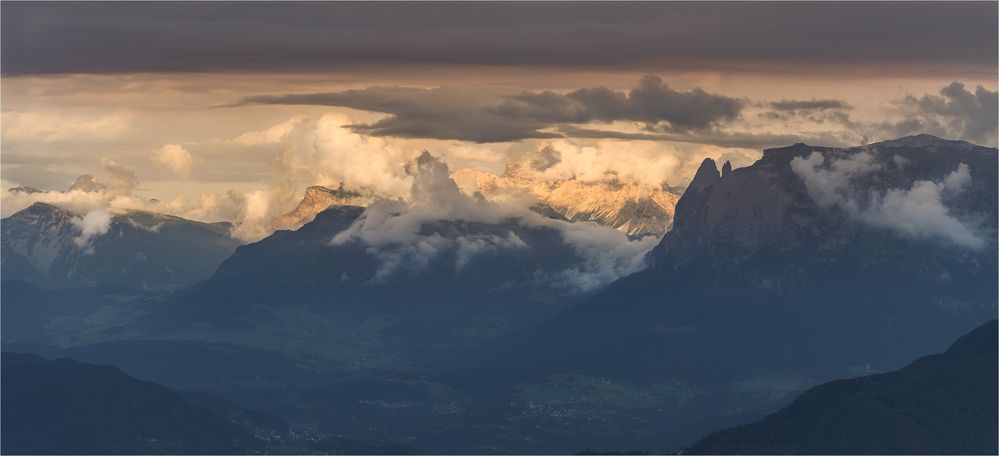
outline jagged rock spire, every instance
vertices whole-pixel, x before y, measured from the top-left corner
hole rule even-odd
[[[713,159],[706,157],[699,167],[689,185],[687,191],[700,192],[705,188],[718,181],[721,177]]]

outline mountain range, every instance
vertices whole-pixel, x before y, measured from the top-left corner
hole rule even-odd
[[[593,181],[574,178],[554,178],[543,175],[545,150],[508,163],[504,173],[498,176],[487,172],[465,169],[456,170],[451,176],[462,190],[469,195],[480,193],[490,199],[525,196],[536,200],[535,210],[548,217],[575,222],[592,222],[618,230],[634,238],[649,236],[660,238],[672,225],[674,206],[685,188],[666,185],[650,186],[637,180],[611,175]],[[377,199],[375,195],[347,188],[341,183],[336,189],[320,186],[309,186],[295,209],[274,219],[271,224],[277,229],[297,229],[313,219],[320,212],[334,205],[367,206]]]
[[[913,137],[856,148],[838,149],[798,145],[765,151],[760,161],[722,176],[711,159],[706,159],[677,205],[675,226],[649,255],[650,267],[616,282],[531,331],[505,341],[512,344],[495,352],[491,359],[509,358],[511,365],[556,372],[606,370],[647,378],[682,375],[689,378],[741,380],[783,371],[787,375],[826,375],[868,363],[891,369],[956,337],[995,313],[997,299],[996,222],[997,150],[929,137]],[[869,161],[870,172],[844,184],[843,195],[861,195],[868,210],[883,209],[880,219],[856,215],[837,205],[822,205],[795,168],[808,159],[825,159],[834,168],[855,159]],[[905,230],[922,224],[941,227],[939,218],[975,233],[976,246],[959,244],[942,233]],[[950,212],[918,212],[907,219],[882,203],[888,197],[913,200],[891,203],[905,207],[929,198],[931,209],[946,205]],[[948,191],[942,183],[960,169],[973,176],[962,192]],[[920,193],[925,188],[941,193],[942,202]],[[883,224],[890,217],[903,218],[897,226]]]
[[[5,280],[17,279],[48,287],[75,287],[99,285],[114,285],[146,290],[168,290],[190,285],[209,276],[222,261],[229,257],[240,243],[230,236],[231,225],[227,223],[202,223],[162,214],[142,211],[129,211],[117,214],[94,213],[95,221],[87,221],[84,216],[44,203],[37,203],[2,220],[2,274]]]
[[[512,165],[500,180],[450,171],[428,153],[416,160],[412,201],[371,200],[348,190],[310,189],[303,204],[286,218],[290,227],[224,256],[199,279],[165,280],[162,286],[112,273],[59,273],[56,283],[97,287],[49,290],[52,271],[85,271],[81,267],[39,268],[49,251],[59,252],[71,266],[122,248],[104,263],[142,271],[126,230],[153,244],[167,240],[142,227],[159,226],[125,214],[111,216],[108,231],[79,247],[81,216],[38,204],[4,220],[4,345],[115,365],[144,380],[206,391],[322,429],[376,442],[398,442],[435,452],[563,452],[591,448],[676,449],[713,429],[750,422],[786,405],[800,392],[829,380],[895,370],[995,317],[997,298],[997,150],[922,135],[851,148],[800,145],[766,150],[752,166],[736,169],[706,159],[667,217],[654,189],[619,182],[534,181]],[[184,234],[212,244],[216,226],[176,220]],[[163,248],[201,261],[204,244],[168,242]],[[621,203],[645,198],[659,207],[632,217]],[[534,208],[512,209],[505,196],[525,191]],[[206,365],[254,364],[229,376]]]
[[[455,171],[453,178],[468,193],[480,192],[491,198],[521,194],[529,195],[564,218],[571,221],[590,221],[619,230],[633,237],[653,236],[660,238],[668,231],[673,221],[674,207],[684,188],[671,187],[664,183],[657,186],[650,186],[637,180],[622,178],[616,175],[608,175],[596,180],[586,181],[577,178],[549,177],[543,172],[558,162],[551,149],[544,149],[536,153],[508,163],[503,174],[498,176],[485,172],[466,169]]]
[[[165,298],[135,328],[163,337],[199,329],[209,337],[224,336],[222,340],[235,341],[246,337],[277,344],[295,354],[314,357],[316,351],[324,351],[324,362],[352,369],[402,369],[450,358],[452,354],[465,353],[498,334],[533,323],[564,308],[579,293],[567,285],[560,288],[552,284],[583,261],[556,229],[520,223],[517,218],[491,223],[439,220],[420,223],[418,242],[433,246],[432,255],[403,245],[391,245],[379,250],[360,239],[334,245],[332,237],[370,216],[363,207],[333,205],[297,231],[280,231],[260,242],[240,247],[209,279]]]

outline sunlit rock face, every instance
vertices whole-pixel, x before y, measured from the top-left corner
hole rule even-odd
[[[565,178],[551,178],[542,173],[550,163],[545,161],[542,153],[509,163],[501,176],[464,168],[454,173],[454,179],[466,193],[479,192],[488,197],[518,194],[533,197],[541,204],[552,209],[567,220],[575,222],[593,222],[616,229],[634,238],[649,236],[662,237],[672,224],[674,207],[682,191],[664,184],[656,187],[610,175],[595,181],[587,181]]]
[[[311,186],[306,189],[304,197],[295,209],[275,219],[273,225],[275,229],[297,229],[312,220],[319,213],[334,205],[359,206],[367,206],[372,200],[371,195],[365,196],[361,192],[345,189],[342,182],[336,190],[321,186]]]
[[[68,189],[68,191],[97,192],[106,190],[106,186],[98,182],[96,177],[92,175],[81,175],[76,180]]]

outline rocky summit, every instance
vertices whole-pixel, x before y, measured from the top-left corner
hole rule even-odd
[[[674,207],[682,191],[663,183],[658,186],[649,186],[634,180],[625,179],[610,175],[595,181],[585,181],[569,178],[551,178],[543,175],[544,167],[550,164],[544,160],[545,155],[543,151],[531,156],[508,163],[504,173],[500,176],[468,169],[457,170],[453,178],[468,193],[480,192],[488,197],[522,194],[528,195],[569,221],[578,222],[593,222],[616,229],[634,238],[649,236],[662,237],[672,224]]]

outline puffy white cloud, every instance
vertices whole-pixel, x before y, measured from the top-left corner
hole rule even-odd
[[[847,192],[851,190],[850,181],[856,178],[881,169],[881,165],[876,163],[873,153],[865,151],[844,158],[831,160],[827,165],[825,157],[820,153],[814,152],[805,158],[794,158],[791,163],[792,170],[802,178],[811,196],[820,206],[827,207],[835,205],[847,206],[848,212],[856,212],[859,208],[859,203],[848,197]]]
[[[369,190],[376,194],[390,196],[404,196],[410,187],[411,177],[406,171],[406,165],[420,153],[419,149],[396,147],[389,141],[356,133],[347,128],[355,122],[346,115],[330,113],[317,117],[311,117],[300,121],[283,138],[284,149],[281,159],[281,172],[299,182],[311,182],[322,185],[343,182],[349,187]]]
[[[810,196],[822,207],[839,207],[852,217],[867,224],[888,229],[912,238],[941,239],[966,248],[979,249],[986,245],[985,239],[972,228],[954,216],[944,202],[946,197],[959,195],[972,182],[968,165],[960,163],[957,169],[937,181],[922,180],[916,181],[908,188],[892,188],[882,192],[874,191],[862,192],[852,183],[855,179],[882,170],[882,165],[876,163],[875,156],[869,152],[862,152],[839,158],[828,160],[820,153],[814,152],[807,157],[792,160],[791,165],[794,172],[803,179]]]
[[[694,145],[679,146],[653,141],[585,140],[558,139],[546,142],[539,150],[529,152],[518,161],[538,162],[530,165],[532,174],[546,180],[573,179],[588,183],[616,179],[655,188],[661,187],[664,183],[674,186],[684,186],[689,182],[701,161],[707,157],[731,162],[737,167],[747,166],[760,157],[760,152],[753,150],[733,149]],[[544,162],[542,167],[538,159]]]
[[[916,182],[908,189],[891,189],[883,195],[873,194],[868,205],[859,212],[858,217],[869,224],[888,228],[912,237],[923,238],[940,238],[961,246],[973,249],[980,249],[986,245],[986,241],[972,229],[953,216],[943,201],[944,196],[951,194],[955,195],[961,193],[971,181],[968,165],[961,163],[957,169],[938,182],[921,180]]]
[[[190,175],[193,159],[191,153],[180,145],[176,144],[168,144],[163,147],[153,152],[151,159],[156,163],[164,166],[172,170],[182,180],[187,180]]]
[[[84,250],[85,254],[92,254],[94,251],[92,240],[96,237],[104,234],[110,229],[111,219],[111,213],[105,209],[101,208],[88,212],[83,216],[72,219],[73,224],[79,228],[81,232],[78,236],[73,238],[73,241],[76,246]]]
[[[265,144],[275,144],[281,142],[285,137],[289,133],[298,125],[304,121],[307,117],[298,115],[287,120],[277,124],[265,130],[246,132],[231,140],[232,143],[250,146]]]

